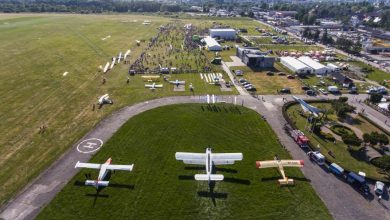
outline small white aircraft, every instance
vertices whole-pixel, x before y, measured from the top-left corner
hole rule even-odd
[[[256,168],[260,169],[265,168],[278,168],[278,169],[281,174],[283,178],[284,179],[279,179],[278,182],[281,185],[292,185],[294,184],[294,180],[293,179],[289,179],[285,174],[284,169],[284,167],[303,167],[304,163],[304,161],[302,160],[279,160],[276,155],[275,160],[265,161],[256,161]]]
[[[134,164],[128,165],[115,165],[111,164],[112,160],[110,157],[104,164],[86,163],[82,163],[78,161],[75,166],[75,168],[80,168],[99,169],[99,174],[97,180],[87,180],[85,181],[85,185],[89,186],[93,186],[97,189],[100,187],[106,187],[109,185],[109,181],[107,181],[103,180],[107,177],[107,174],[111,171],[119,170],[131,172],[133,168]]]
[[[194,176],[195,180],[200,181],[206,181],[210,184],[211,181],[222,181],[224,178],[224,176],[220,174],[212,174],[212,169],[214,165],[228,165],[233,164],[237,161],[242,161],[243,157],[242,153],[212,153],[211,148],[207,148],[205,153],[194,153],[176,152],[175,156],[177,160],[182,160],[186,164],[205,165],[206,169],[206,174],[197,174]]]
[[[157,88],[161,88],[164,86],[162,84],[158,84],[155,83],[151,84],[145,84],[146,89],[147,88],[151,88],[149,89],[154,90]]]
[[[99,105],[108,104],[113,104],[112,100],[110,99],[108,94],[106,94],[102,96],[98,99],[98,103]]]
[[[120,52],[117,59],[117,63],[119,64],[122,58],[122,52]]]
[[[109,62],[107,62],[103,70],[103,73],[106,73],[108,71],[109,67],[109,64],[110,66]]]
[[[180,85],[184,85],[185,83],[185,81],[180,81],[176,79],[175,81],[169,81],[169,83],[176,85],[178,87]]]
[[[320,116],[319,115],[322,111],[319,109],[311,105],[310,105],[301,99],[295,96],[293,96],[294,100],[300,103],[301,107],[302,107],[303,111],[308,112],[309,112],[316,117]]]

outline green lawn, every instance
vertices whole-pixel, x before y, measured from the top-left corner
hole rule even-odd
[[[299,113],[301,111],[301,107],[298,105],[293,105],[287,109],[287,113],[290,118],[294,121],[296,126],[306,134],[309,138],[313,146],[320,146],[319,150],[326,156],[329,160],[338,164],[346,169],[351,170],[356,172],[361,171],[365,172],[370,177],[381,179],[383,179],[385,176],[377,171],[379,171],[376,167],[362,159],[360,159],[364,156],[357,152],[351,154],[347,149],[347,145],[340,141],[336,141],[335,143],[325,140],[313,133],[308,132],[305,128],[307,124],[306,117],[302,117]],[[337,116],[332,112],[330,104],[314,104],[313,105],[325,110],[328,109],[329,113],[330,112],[327,118],[337,122]],[[368,127],[373,126],[368,122],[364,120],[360,120],[360,125],[357,127]],[[335,156],[334,158],[329,155],[327,151],[331,150]]]
[[[0,53],[2,57],[0,61],[0,90],[3,103],[0,107],[0,129],[3,133],[0,137],[0,151],[2,158],[0,165],[1,172],[0,177],[0,205],[3,203],[34,178],[45,168],[52,163],[80,138],[102,119],[121,107],[147,100],[167,96],[192,94],[188,91],[184,92],[174,92],[171,85],[164,83],[164,88],[152,92],[144,87],[144,82],[137,76],[131,78],[128,86],[126,82],[129,64],[118,64],[104,76],[97,68],[109,61],[121,51],[124,52],[131,48],[130,63],[134,61],[147,46],[150,39],[156,35],[160,26],[174,21],[165,17],[134,15],[102,15],[24,14],[19,15],[2,15],[0,25]],[[199,74],[185,74],[172,75],[172,79],[184,80],[195,85],[195,94],[222,94],[219,88],[201,81]],[[114,101],[114,105],[106,106],[99,110],[92,111],[92,106],[100,96],[107,92]],[[48,127],[43,135],[37,134],[41,125]],[[136,46],[136,40],[146,40],[140,46]],[[151,20],[151,25],[143,25],[143,20]],[[176,23],[179,28],[183,28],[184,21]],[[103,76],[107,78],[106,84],[102,85]],[[63,76],[63,72],[69,72],[67,76]],[[109,35],[112,37],[101,40]],[[163,45],[165,49],[170,45]]]
[[[91,162],[103,162],[109,157],[113,157],[113,163],[135,163],[134,173],[116,172],[110,180],[114,187],[104,188],[97,198],[95,188],[78,185],[85,181],[85,174],[91,170],[82,169],[40,214],[37,219],[180,219],[305,219],[330,219],[331,217],[326,208],[299,169],[290,169],[286,170],[288,176],[296,180],[296,185],[289,187],[279,187],[276,182],[280,175],[276,169],[256,170],[255,160],[270,160],[276,153],[282,158],[290,158],[287,152],[282,149],[269,125],[253,110],[226,104],[216,105],[215,110],[209,110],[206,104],[187,104],[185,105],[173,105],[154,109],[131,118],[103,147],[92,159]],[[207,182],[197,182],[191,179],[195,173],[205,173],[202,166],[186,165],[180,161],[176,161],[174,156],[176,151],[203,152],[209,144],[215,152],[242,152],[245,158],[234,165],[217,167],[217,173],[225,175],[225,181],[216,183],[214,190],[214,197],[209,197]],[[96,176],[98,172],[92,172],[92,176]]]
[[[365,75],[368,77],[366,78],[373,81],[375,81],[380,84],[382,84],[384,80],[390,80],[390,74],[383,71],[374,67],[372,67],[364,63],[356,61],[357,62],[350,62],[351,65],[353,65],[357,66],[361,68],[365,68],[363,67],[373,70]]]

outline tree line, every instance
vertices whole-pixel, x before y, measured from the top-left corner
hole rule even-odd
[[[172,4],[165,4],[153,1],[138,1],[104,0],[37,0],[33,1],[29,0],[2,0],[0,3],[0,12],[7,13],[34,12],[38,13],[42,12],[87,13],[119,12],[157,12],[161,11],[166,12],[176,12],[186,10],[179,5]]]

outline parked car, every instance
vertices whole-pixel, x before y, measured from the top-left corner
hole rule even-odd
[[[308,90],[307,89],[306,94],[310,96],[315,96],[316,94],[316,92],[312,90]]]
[[[358,94],[357,88],[356,87],[352,87],[349,91],[350,94]]]
[[[269,76],[273,76],[274,74],[274,72],[269,71],[265,74]]]
[[[235,70],[236,77],[237,76],[243,76],[243,71],[241,70]]]
[[[242,78],[240,78],[239,81],[240,83],[247,82],[247,80]]]
[[[279,72],[278,75],[281,76],[285,76],[287,74],[283,72]]]
[[[324,95],[328,95],[328,93],[325,89],[321,88],[318,90]]]
[[[282,93],[291,93],[291,92],[290,88],[283,88],[279,91]]]
[[[225,84],[226,87],[230,88],[231,87],[231,83],[228,81],[226,81]]]
[[[369,191],[369,188],[366,182],[364,177],[357,174],[353,172],[349,172],[346,178],[346,181],[355,188],[366,195],[368,195]]]
[[[240,83],[243,85],[241,86],[244,86],[250,84],[249,82]]]
[[[249,87],[245,89],[248,91],[256,91],[256,88],[252,86],[253,87]]]
[[[329,171],[333,173],[335,175],[340,177],[343,176],[344,172],[344,169],[335,163],[331,163],[333,164],[330,164],[328,170],[329,168]]]
[[[245,85],[244,88],[254,87],[253,86],[253,85],[249,83],[250,84]]]
[[[301,89],[304,90],[309,90],[311,89],[307,86],[302,86]]]
[[[290,79],[295,79],[295,76],[291,75],[288,75],[287,78]]]
[[[380,181],[376,181],[374,188],[374,192],[379,196],[381,196],[384,192],[385,188],[385,184],[384,183]]]
[[[310,159],[315,161],[318,165],[324,165],[325,163],[325,159],[324,155],[323,155],[318,151],[311,151],[306,154],[310,157]]]

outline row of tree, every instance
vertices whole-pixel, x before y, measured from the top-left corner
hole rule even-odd
[[[180,5],[170,4],[165,4],[154,1],[127,1],[105,0],[37,0],[33,1],[27,0],[2,0],[0,3],[0,12],[10,13],[29,12],[62,12],[85,13],[119,12],[160,12],[158,11],[167,12],[176,12],[184,10]]]

